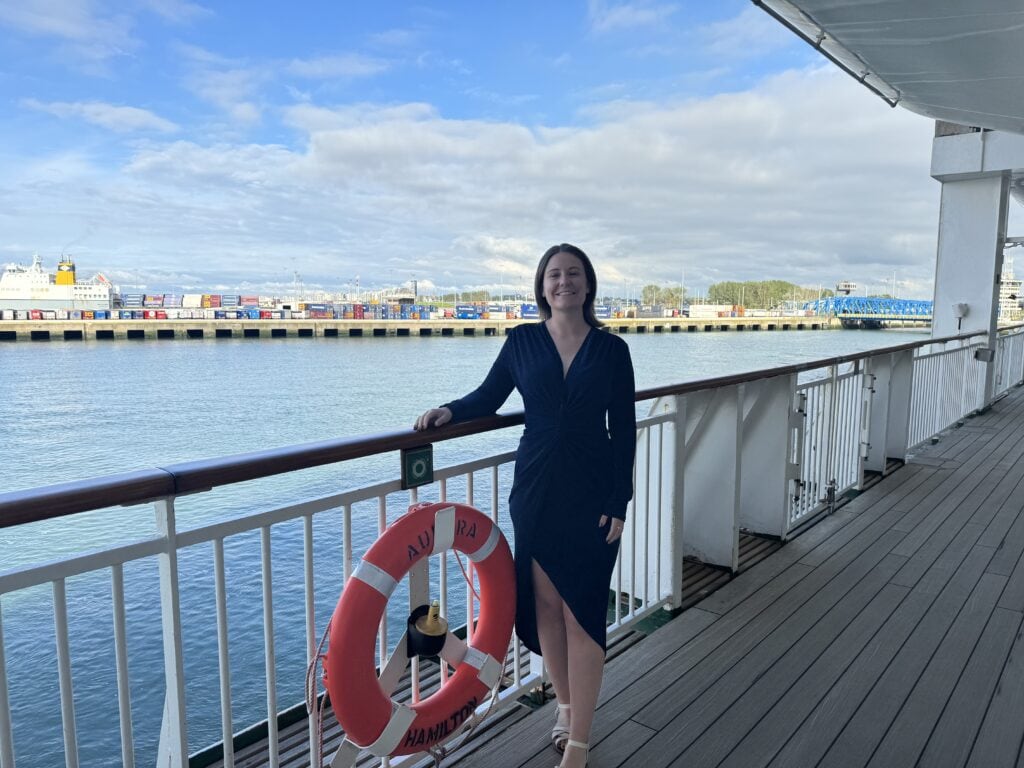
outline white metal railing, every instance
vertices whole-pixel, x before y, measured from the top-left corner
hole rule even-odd
[[[398,479],[381,479],[347,491],[266,509],[251,486],[236,487],[256,511],[199,527],[181,528],[176,521],[178,495],[165,493],[153,500],[158,535],[140,540],[115,541],[103,549],[49,563],[33,563],[0,574],[0,768],[53,764],[61,758],[53,752],[38,759],[38,747],[29,736],[21,697],[41,695],[60,705],[64,764],[149,764],[158,753],[161,765],[186,766],[189,750],[222,739],[225,765],[234,765],[233,740],[239,724],[265,718],[269,765],[278,766],[278,713],[302,698],[304,670],[362,551],[413,502],[451,500],[479,506],[512,538],[506,501],[515,451],[505,450],[436,470],[434,484],[404,492]],[[740,530],[786,538],[848,490],[863,485],[866,470],[886,472],[889,460],[985,405],[986,362],[976,359],[977,341],[959,339],[881,350],[859,356],[679,386],[649,397],[649,415],[638,420],[635,492],[612,583],[614,607],[609,616],[609,638],[627,631],[654,611],[680,604],[684,554],[736,570]],[[116,703],[116,717],[100,723],[87,707],[76,713],[82,640],[69,628],[68,607],[81,599],[105,603],[109,594],[109,646],[87,652],[110,657],[113,668],[105,696]],[[448,620],[471,634],[478,607],[450,553],[415,569],[392,600],[415,606],[436,595]],[[1024,379],[1024,337],[1019,330],[997,336],[993,371],[996,395]],[[54,631],[31,649],[4,636],[19,610],[37,610],[48,585]],[[543,665],[515,640],[499,705],[514,700],[542,680]],[[50,658],[58,677],[52,690],[12,688],[11,670]],[[405,625],[404,607],[381,620],[377,661],[385,661]],[[147,594],[160,602],[160,626],[138,626],[131,616]],[[133,722],[155,690],[160,692],[164,717]],[[413,664],[411,697],[419,697],[420,668]],[[309,722],[310,750],[317,739],[315,723]],[[137,661],[139,642],[145,642],[146,662]],[[263,659],[252,664],[253,638]],[[202,503],[201,490],[188,503]]]
[[[802,423],[795,427],[794,449],[798,451],[799,477],[793,479],[788,523],[790,531],[819,510],[823,501],[855,487],[861,480],[860,452],[863,376],[862,363],[856,361],[850,364],[830,366],[823,377],[798,384],[796,393],[797,409]]]
[[[937,349],[924,348],[914,358],[912,405],[908,446],[914,446],[956,423],[966,415],[984,406],[985,365],[975,360],[975,352],[984,346],[977,341],[947,346],[935,345]]]
[[[994,396],[1002,395],[1024,378],[1024,332],[1017,330],[999,333],[996,338],[994,368],[995,373]]]

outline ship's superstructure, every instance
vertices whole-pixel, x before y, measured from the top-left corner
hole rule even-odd
[[[0,277],[0,310],[103,310],[112,308],[115,288],[104,275],[98,274],[88,280],[78,282],[74,263],[70,258],[62,257],[55,273],[44,269],[40,256],[34,255],[32,265],[8,264]]]

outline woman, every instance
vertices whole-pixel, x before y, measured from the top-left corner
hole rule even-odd
[[[586,765],[589,737],[601,683],[605,650],[608,589],[630,498],[635,447],[634,375],[628,346],[620,337],[597,330],[602,325],[595,317],[596,274],[587,255],[574,245],[562,244],[548,249],[539,262],[535,278],[535,294],[542,322],[513,328],[483,384],[467,396],[425,412],[415,421],[417,430],[494,414],[515,387],[521,392],[525,407],[525,429],[519,445],[508,509],[514,526],[517,588],[516,632],[530,650],[542,654],[557,697],[558,715],[551,739],[562,756],[561,768]]]

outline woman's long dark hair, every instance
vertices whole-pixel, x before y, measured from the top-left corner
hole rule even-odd
[[[586,280],[589,288],[582,308],[585,321],[590,325],[596,328],[602,327],[603,323],[597,319],[594,310],[594,306],[597,289],[597,280],[594,268],[589,258],[582,249],[567,243],[551,246],[544,254],[539,262],[535,276],[535,296],[541,318],[545,320],[551,318],[551,308],[543,293],[544,274],[551,258],[559,253],[567,253],[579,259],[583,266]]]

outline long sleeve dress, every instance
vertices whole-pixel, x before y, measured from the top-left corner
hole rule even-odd
[[[610,580],[619,545],[605,542],[609,527],[597,525],[602,514],[624,520],[633,491],[632,483],[636,436],[634,375],[628,345],[619,337],[591,327],[564,377],[561,358],[544,322],[513,328],[482,385],[465,397],[446,404],[457,422],[494,414],[515,387],[521,393],[525,408],[525,427],[519,445],[508,505],[514,530],[517,597],[516,632],[530,650],[539,653],[531,563],[534,559],[547,574],[579,623],[602,649],[606,649],[606,621]]]

